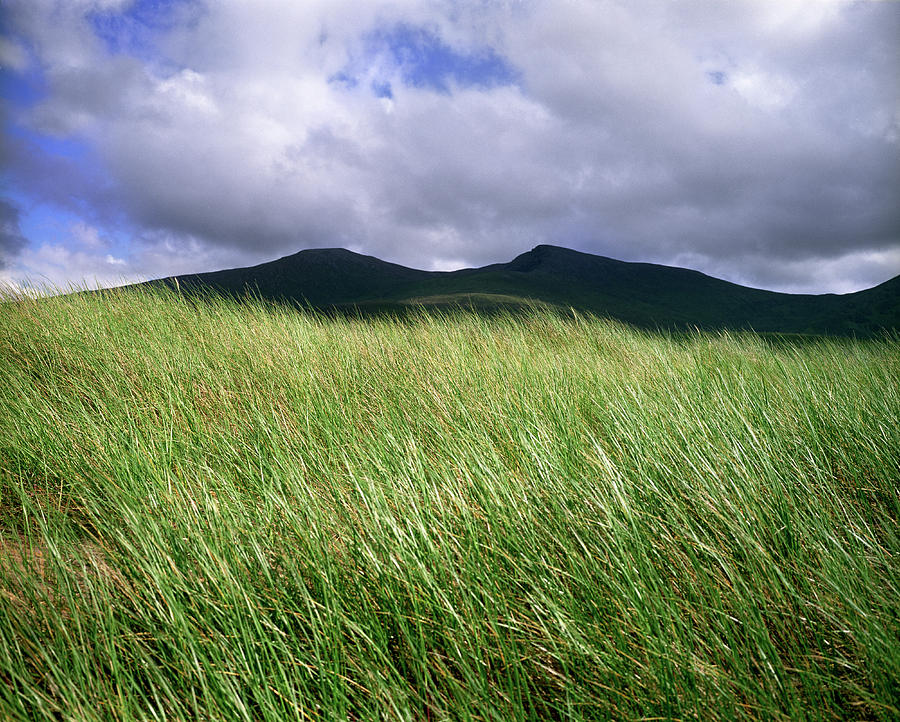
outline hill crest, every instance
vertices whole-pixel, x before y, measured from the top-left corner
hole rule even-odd
[[[342,248],[307,249],[255,266],[165,278],[148,283],[177,286],[189,293],[202,288],[240,297],[250,292],[261,297],[329,311],[363,313],[401,312],[413,306],[462,306],[481,310],[514,309],[530,303],[591,313],[644,327],[667,328],[750,329],[767,332],[816,334],[871,335],[885,329],[900,329],[900,276],[870,289],[843,295],[830,294],[816,295],[788,294],[746,287],[688,269],[648,263],[628,262],[542,243],[507,262],[453,271],[429,271],[414,269]]]

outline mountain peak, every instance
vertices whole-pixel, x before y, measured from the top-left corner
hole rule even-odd
[[[433,272],[409,268],[341,248],[313,248],[250,268],[240,268],[163,280],[161,282],[186,292],[203,286],[238,298],[249,292],[261,297],[325,309],[349,309],[354,312],[383,311],[398,313],[415,306],[457,306],[488,308],[515,308],[535,302],[565,310],[571,308],[650,328],[730,328],[784,333],[871,334],[883,329],[900,328],[900,296],[896,279],[875,288],[844,296],[798,296],[748,288],[685,269],[646,263],[625,262],[549,244],[540,244],[509,262],[451,272]]]
[[[602,256],[597,256],[550,244],[539,244],[530,250],[521,254],[506,265],[509,270],[526,273],[537,270],[552,270],[558,272],[564,272],[568,269],[574,270],[577,265],[586,261],[609,260]]]

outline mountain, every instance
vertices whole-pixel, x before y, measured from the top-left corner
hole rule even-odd
[[[148,283],[170,285],[188,293],[206,289],[239,297],[251,292],[264,298],[300,304],[323,310],[363,313],[400,312],[415,306],[464,306],[480,309],[512,308],[534,303],[610,317],[643,327],[669,328],[752,329],[763,332],[815,334],[870,335],[884,329],[900,329],[900,276],[873,288],[851,294],[797,295],[748,288],[687,269],[644,263],[630,263],[550,245],[540,245],[508,262],[450,272],[420,271],[341,249],[310,249],[257,266],[166,278]]]

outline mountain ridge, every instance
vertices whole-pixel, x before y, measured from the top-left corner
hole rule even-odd
[[[176,287],[187,293],[208,290],[239,297],[251,292],[263,298],[334,312],[372,313],[401,312],[411,306],[464,306],[479,310],[494,310],[536,303],[606,316],[642,327],[668,328],[749,329],[763,332],[846,335],[871,335],[884,330],[900,330],[900,275],[870,289],[844,294],[789,294],[743,286],[690,269],[647,263],[628,262],[542,243],[506,262],[452,271],[423,271],[340,248],[306,249],[256,266],[169,277],[146,283]]]

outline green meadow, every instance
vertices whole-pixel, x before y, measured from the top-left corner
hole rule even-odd
[[[170,291],[135,289],[41,299],[13,298],[0,305],[0,718],[15,720],[267,720],[896,719],[900,710],[900,337],[865,339],[768,338],[749,334],[653,334],[595,318],[536,309],[488,316],[449,310],[371,319],[315,315],[255,302],[185,299]]]

